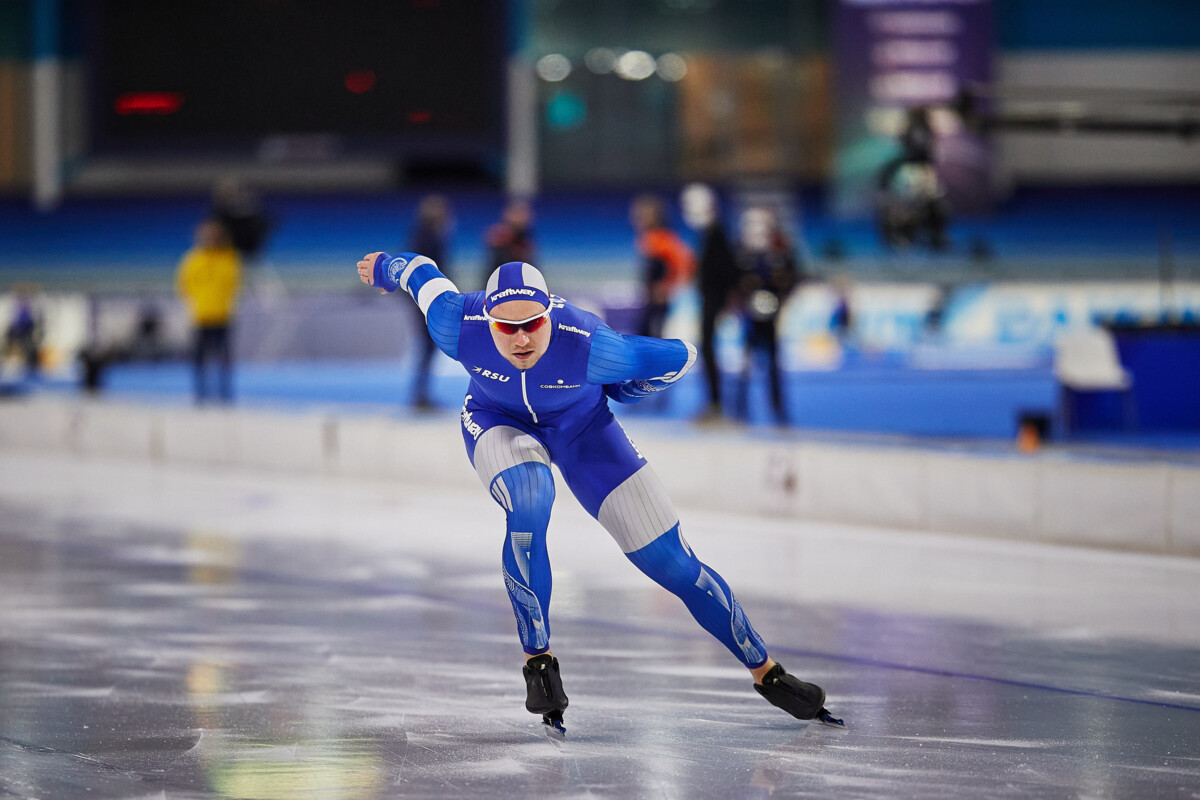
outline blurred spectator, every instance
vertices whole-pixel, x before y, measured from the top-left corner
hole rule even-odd
[[[908,109],[905,127],[898,138],[902,153],[885,167],[881,180],[885,187],[890,184],[896,170],[905,163],[931,165],[933,161],[934,134],[928,107],[919,106]]]
[[[712,421],[722,417],[721,392],[721,379],[715,344],[716,321],[720,313],[728,307],[739,279],[738,268],[723,225],[720,218],[718,200],[715,192],[705,184],[693,183],[685,187],[681,196],[681,201],[685,222],[700,233],[698,267],[699,286],[701,295],[701,340],[700,345],[709,391],[709,404],[701,420]]]
[[[271,225],[259,195],[238,178],[230,177],[222,180],[214,187],[211,214],[226,230],[231,244],[238,253],[246,266],[251,267],[257,262]]]
[[[147,299],[139,309],[131,337],[124,340],[115,338],[103,343],[98,334],[97,325],[101,304],[98,296],[92,295],[88,297],[91,333],[88,341],[77,354],[82,369],[81,376],[83,389],[90,393],[98,393],[103,387],[104,374],[112,365],[134,361],[159,361],[174,354],[163,340],[162,314],[155,301]]]
[[[167,355],[165,346],[162,340],[162,322],[160,310],[155,303],[148,301],[140,307],[133,339],[127,356],[132,360],[138,360],[159,361]]]
[[[411,233],[409,251],[427,256],[433,260],[447,277],[454,279],[450,266],[448,254],[449,234],[453,224],[452,209],[447,199],[440,195],[430,195],[423,198],[418,205],[416,220]],[[434,408],[429,391],[432,364],[436,347],[425,326],[423,317],[418,313],[414,319],[419,328],[416,335],[420,347],[416,373],[414,395],[414,406],[420,411]],[[405,306],[411,309],[416,308],[406,301]]]
[[[670,303],[676,292],[690,280],[694,271],[694,261],[691,251],[676,234],[669,229],[665,205],[661,199],[652,195],[642,195],[634,199],[630,212],[631,222],[637,234],[636,246],[642,258],[642,273],[645,292],[645,304],[638,334],[662,339],[662,332]]]
[[[261,196],[242,180],[235,177],[229,177],[222,180],[214,187],[211,214],[227,231],[231,244],[238,253],[250,279],[250,287],[259,303],[265,307],[274,306],[286,296],[286,289],[277,271],[270,266],[262,256],[272,223],[264,208]]]
[[[737,254],[738,264],[741,271],[739,291],[745,323],[746,358],[738,405],[743,418],[748,418],[748,387],[756,355],[763,351],[769,358],[770,399],[775,421],[779,424],[787,424],[787,415],[783,400],[782,377],[778,354],[778,319],[783,306],[801,278],[792,245],[783,230],[774,212],[762,207],[752,207],[743,213],[740,228],[741,239]]]
[[[231,328],[242,278],[241,260],[223,225],[215,220],[207,220],[196,227],[194,247],[184,255],[177,273],[177,290],[187,306],[195,331],[193,356],[196,400],[201,403],[215,394],[209,390],[207,377],[209,361],[216,360],[218,385],[215,395],[227,401],[233,401]]]
[[[533,211],[529,201],[522,199],[510,199],[502,211],[501,220],[488,228],[485,235],[485,243],[487,247],[487,259],[479,286],[483,287],[494,269],[501,264],[515,261],[531,263],[536,259],[536,247],[532,228],[533,218]]]
[[[835,300],[829,324],[831,333],[843,344],[848,340],[853,328],[853,313],[850,299],[853,285],[850,277],[844,274],[835,276],[829,281],[829,288],[833,292]]]
[[[943,335],[948,306],[954,290],[954,285],[948,281],[943,281],[938,283],[935,296],[925,316],[924,323],[924,333],[927,338],[938,339]]]
[[[906,124],[899,138],[901,152],[885,165],[880,174],[880,225],[883,238],[889,246],[906,246],[922,241],[935,251],[947,248],[944,193],[937,177],[934,160],[935,133],[932,128],[929,109],[923,106],[909,109]]]
[[[24,365],[26,378],[36,377],[39,371],[39,359],[44,330],[44,322],[42,313],[36,301],[36,288],[29,284],[19,284],[14,291],[14,306],[13,317],[5,332],[4,344],[6,354],[18,355]]]

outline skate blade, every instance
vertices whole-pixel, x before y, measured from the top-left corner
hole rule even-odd
[[[817,714],[816,719],[825,724],[837,727],[845,727],[845,723],[843,719],[834,717],[828,710],[822,707]]]
[[[547,733],[551,733],[559,737],[565,737],[566,729],[562,717],[561,712],[552,712],[552,714],[543,715],[542,720],[543,725],[547,726]]]

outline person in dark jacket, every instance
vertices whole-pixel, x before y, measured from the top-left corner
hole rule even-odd
[[[258,194],[238,178],[226,178],[218,183],[214,189],[211,216],[225,228],[230,242],[239,255],[244,265],[251,266],[256,263],[264,245],[271,225]]]
[[[701,421],[714,421],[722,418],[721,378],[715,343],[716,322],[718,317],[730,304],[733,293],[739,283],[739,270],[720,215],[717,195],[708,185],[693,183],[685,187],[681,196],[681,201],[685,222],[699,233],[698,281],[701,298],[701,339],[700,346],[709,392],[709,402]]]
[[[536,260],[537,253],[532,224],[534,217],[532,206],[527,200],[520,198],[512,198],[505,205],[501,214],[501,219],[487,229],[484,239],[487,250],[487,258],[482,275],[481,285],[485,282],[494,269],[501,264],[515,261],[529,263]]]
[[[738,292],[745,324],[746,360],[738,405],[744,418],[748,416],[747,392],[755,355],[764,351],[769,359],[770,396],[775,423],[784,425],[788,423],[782,388],[783,378],[779,361],[778,322],[783,307],[800,280],[800,273],[791,243],[772,210],[754,206],[745,211],[741,220],[741,238],[737,254],[740,276]]]
[[[416,220],[410,238],[410,251],[425,254],[445,271],[450,274],[448,254],[449,233],[453,224],[452,210],[449,202],[444,196],[435,194],[424,197],[418,205]],[[417,336],[420,346],[414,388],[414,407],[421,411],[433,409],[434,404],[430,395],[430,379],[436,346],[421,324]]]

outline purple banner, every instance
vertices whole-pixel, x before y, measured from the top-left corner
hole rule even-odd
[[[884,182],[901,183],[917,171],[902,167],[920,147],[920,136],[901,141],[906,128],[913,127],[914,109],[927,108],[932,137],[925,152],[931,156],[937,178],[951,213],[985,211],[990,205],[991,152],[986,138],[963,128],[961,121],[949,108],[961,88],[968,82],[990,83],[992,77],[993,15],[991,0],[837,0],[834,19],[834,94],[837,112],[835,211],[844,216],[862,216],[875,211]]]

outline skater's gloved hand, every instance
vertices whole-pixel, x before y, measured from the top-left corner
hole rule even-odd
[[[385,252],[375,252],[366,255],[357,263],[357,271],[361,281],[366,284],[379,287],[381,295],[396,291],[399,287],[399,276],[404,263],[404,259],[394,258]]]
[[[604,386],[605,394],[617,402],[625,404],[635,404],[651,394],[661,391],[669,387],[675,377],[675,372],[667,376],[648,379],[634,379]]]

